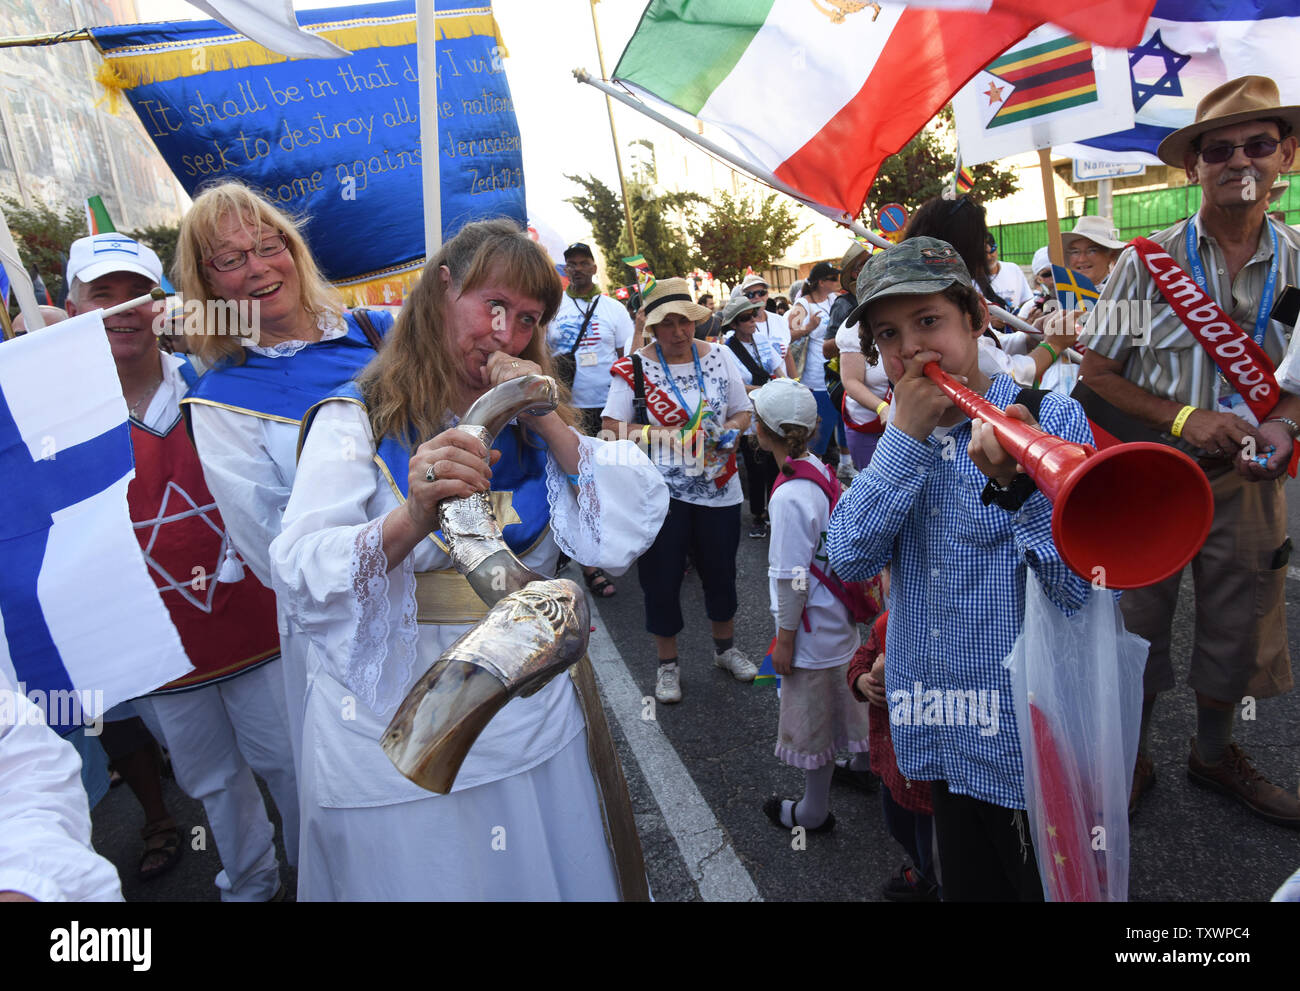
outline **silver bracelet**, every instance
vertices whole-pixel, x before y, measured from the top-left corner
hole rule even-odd
[[[1290,434],[1293,439],[1300,439],[1300,425],[1293,419],[1286,417],[1277,416],[1268,418],[1263,422],[1280,422],[1286,425]]]

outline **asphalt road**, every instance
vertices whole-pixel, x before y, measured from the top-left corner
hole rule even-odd
[[[759,899],[801,901],[880,900],[879,886],[899,867],[904,855],[883,827],[878,798],[835,786],[831,800],[838,827],[831,834],[808,836],[806,849],[793,849],[790,833],[771,826],[760,810],[769,794],[798,797],[803,775],[773,757],[779,705],[772,689],[740,684],[714,666],[698,577],[688,575],[682,591],[687,628],[680,639],[684,700],[676,706],[648,706],[644,697],[653,696],[656,660],[645,626],[635,568],[617,581],[619,594],[598,604],[600,629],[593,639],[593,655],[632,794],[654,894],[659,901]],[[1158,782],[1133,820],[1130,883],[1132,901],[1264,901],[1300,863],[1300,832],[1269,825],[1226,798],[1192,787],[1185,774],[1189,738],[1195,729],[1194,697],[1185,685],[1160,697],[1151,736]],[[217,901],[213,879],[221,866],[210,841],[205,850],[188,849],[174,871],[145,885],[136,879],[142,814],[126,787],[117,787],[93,810],[94,846],[119,867],[128,901]],[[1294,789],[1300,776],[1300,693],[1259,702],[1255,721],[1237,721],[1236,738],[1270,780]],[[767,541],[742,538],[738,561],[737,645],[757,661],[771,638],[766,572]],[[1186,576],[1175,628],[1175,665],[1184,679],[1191,636],[1191,580]],[[1300,656],[1300,562],[1293,561],[1288,584],[1288,630],[1293,656]],[[166,780],[166,794],[174,815],[189,831],[205,825],[202,809]],[[1300,536],[1300,487],[1288,485],[1290,533]],[[285,881],[293,889],[293,873],[286,868]]]

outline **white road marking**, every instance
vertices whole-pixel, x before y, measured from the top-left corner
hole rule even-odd
[[[723,829],[656,720],[643,719],[643,696],[595,609],[591,617],[596,628],[590,638],[588,654],[605,701],[616,717],[702,897],[706,901],[762,901],[753,881],[735,853],[728,833]]]
[[[1300,581],[1300,568],[1291,565],[1287,570],[1287,576],[1294,580]]]

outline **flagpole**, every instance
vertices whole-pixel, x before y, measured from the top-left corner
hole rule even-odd
[[[808,206],[852,231],[880,248],[893,248],[894,244],[876,234],[846,213],[837,211],[811,200],[769,172],[723,148],[704,136],[695,134],[683,126],[614,87],[592,78],[586,69],[573,69],[573,74],[578,81],[592,86],[667,127],[701,148],[734,166],[740,171]],[[1000,320],[1018,329],[1036,335],[1040,334],[1032,325],[1000,307],[990,304],[988,311]]]
[[[437,38],[435,0],[416,0],[418,89],[425,255],[430,260],[440,247],[442,227],[441,213],[440,150],[438,128],[436,46]]]
[[[621,161],[620,147],[616,132],[609,93],[606,89],[606,103],[616,163],[624,209],[626,229],[632,256],[639,254],[634,233],[630,209],[630,202],[627,191]],[[598,0],[590,0],[590,9],[602,81],[607,77],[602,47],[598,30],[595,6]]]

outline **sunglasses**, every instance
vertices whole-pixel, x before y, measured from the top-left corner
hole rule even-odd
[[[765,290],[753,290],[745,292],[744,294],[746,298],[751,300],[768,296],[768,290],[764,289]]]
[[[736,317],[734,322],[740,323],[738,322],[756,321],[758,317],[756,311],[750,310]]]
[[[1242,149],[1247,157],[1253,159],[1269,158],[1277,149],[1281,141],[1265,137],[1263,138],[1254,138],[1242,144],[1217,143],[1201,149],[1198,154],[1206,164],[1220,164],[1228,162],[1238,148]]]

